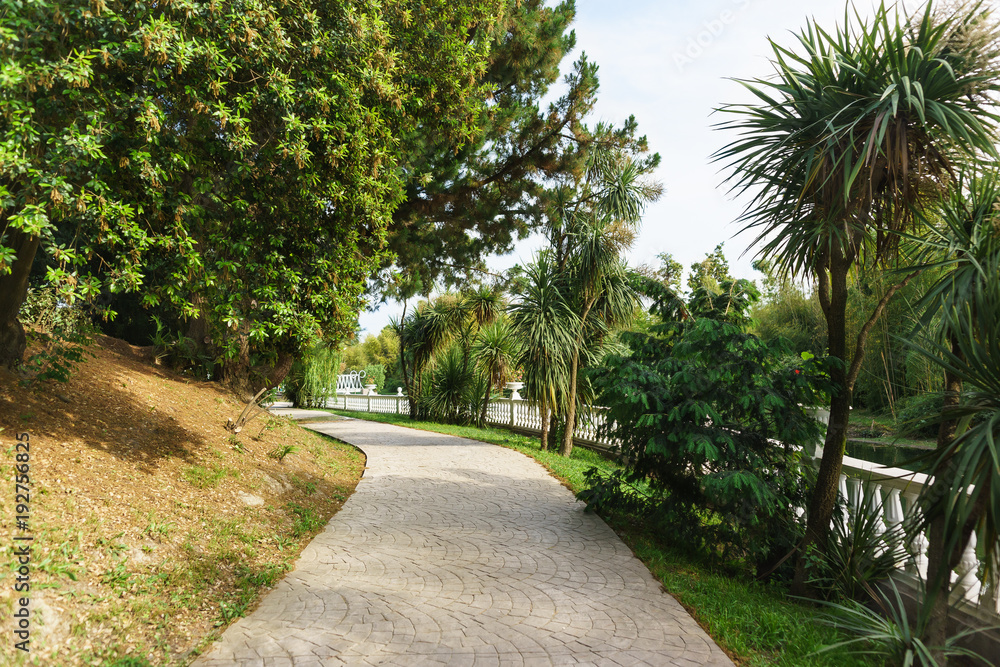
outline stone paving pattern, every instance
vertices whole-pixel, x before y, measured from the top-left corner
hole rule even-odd
[[[195,665],[201,667],[229,666],[428,665],[508,666],[561,665],[646,665],[686,667],[733,664],[600,518],[583,511],[583,504],[533,460],[517,452],[477,441],[352,419],[310,424],[311,428],[357,446],[367,454],[367,469],[354,494],[306,549],[294,569],[264,599],[255,612],[233,624]]]

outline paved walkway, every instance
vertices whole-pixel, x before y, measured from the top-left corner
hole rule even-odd
[[[673,666],[733,665],[728,658],[598,517],[584,512],[582,504],[533,460],[514,451],[466,439],[346,418],[309,427],[360,447],[367,455],[367,469],[355,493],[303,553],[296,566],[249,617],[237,621],[195,665],[202,667],[228,666],[427,665],[640,665]]]

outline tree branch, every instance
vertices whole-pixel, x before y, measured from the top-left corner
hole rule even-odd
[[[864,347],[871,330],[883,314],[890,300],[899,290],[907,285],[911,280],[923,271],[920,269],[910,274],[902,281],[891,287],[882,298],[860,331],[857,338],[854,356],[852,360],[846,380],[846,385],[849,391],[853,391],[854,385],[860,370],[860,367],[864,357]]]

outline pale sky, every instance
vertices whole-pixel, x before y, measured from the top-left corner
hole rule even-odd
[[[830,29],[844,18],[844,3],[838,0],[577,0],[577,17],[572,27],[577,33],[577,51],[564,60],[562,70],[567,71],[582,49],[599,67],[600,91],[592,119],[620,123],[634,113],[641,134],[648,136],[650,149],[661,154],[662,162],[656,176],[665,185],[665,195],[645,213],[640,234],[629,258],[631,265],[653,263],[658,253],[670,252],[686,269],[722,243],[733,275],[754,279],[760,275],[752,270],[753,250],[743,254],[753,239],[751,233],[734,237],[740,228],[735,223],[747,201],[728,197],[719,165],[710,163],[710,156],[734,137],[711,127],[724,119],[712,109],[727,103],[751,101],[747,93],[732,78],[744,79],[767,76],[771,71],[768,36],[787,47],[796,44],[795,34],[811,17]],[[534,251],[544,245],[539,237],[521,241],[511,255],[493,258],[491,268],[500,269],[530,262]],[[402,307],[390,302],[359,317],[364,332],[377,334]],[[871,0],[859,0],[858,7],[870,15]]]

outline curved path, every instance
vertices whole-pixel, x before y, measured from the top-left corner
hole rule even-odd
[[[254,613],[229,627],[221,638],[195,666],[432,665],[732,665],[731,661],[654,578],[598,516],[583,512],[583,504],[533,460],[517,452],[471,440],[354,419],[341,419],[309,426],[360,448],[368,455],[366,471],[355,492],[317,538],[307,546],[295,568],[268,594]]]

